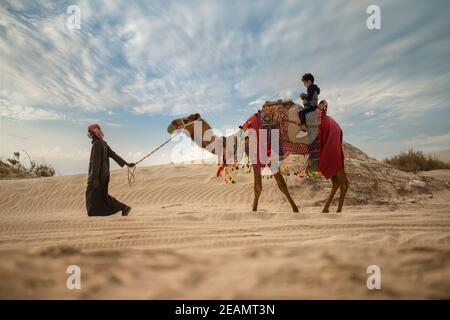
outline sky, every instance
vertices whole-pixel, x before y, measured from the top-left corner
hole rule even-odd
[[[302,73],[312,72],[321,91],[320,98],[328,101],[328,112],[343,128],[344,140],[379,159],[413,148],[428,152],[450,148],[450,1],[427,1],[275,1],[130,1],[14,1],[0,2],[0,159],[7,159],[15,151],[25,150],[35,161],[51,163],[59,175],[86,173],[91,145],[85,129],[92,122],[101,123],[105,133],[105,139],[116,152],[130,162],[135,161],[170,137],[165,128],[174,119],[197,111],[214,127],[224,132],[238,127],[267,100],[296,99],[305,89],[300,81]],[[186,137],[179,137],[141,164],[146,165],[183,161],[199,157],[199,150],[191,147]],[[369,29],[367,7],[374,4],[380,7],[381,29]],[[80,8],[80,29],[68,28],[67,21],[73,12],[66,12],[71,4]]]

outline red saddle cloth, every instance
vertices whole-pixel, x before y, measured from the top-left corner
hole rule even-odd
[[[330,116],[324,115],[320,127],[320,143],[321,145],[319,161],[319,169],[323,176],[327,179],[337,174],[344,166],[344,154],[342,145],[343,143],[343,134],[342,130],[336,121],[332,118]]]
[[[259,144],[259,130],[261,127],[261,120],[260,113],[258,112],[254,114],[242,125],[242,126],[245,130],[251,128],[249,129],[254,129],[256,132],[256,138]],[[257,154],[257,162],[256,167],[260,169],[260,168],[264,166],[260,163],[259,151]],[[270,143],[267,143],[267,155],[270,156],[271,151],[270,147],[271,149]],[[245,146],[245,151],[248,156],[249,150],[249,148],[247,140]],[[259,149],[259,145],[258,146]]]

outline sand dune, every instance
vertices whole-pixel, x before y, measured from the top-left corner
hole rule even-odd
[[[449,185],[450,181],[450,170],[447,170],[442,169],[438,170],[434,170],[421,172],[420,175],[431,177],[438,180],[447,182],[447,185]]]
[[[221,179],[215,178],[215,165],[169,165],[137,168],[135,185],[129,188],[124,169],[112,173],[111,194],[134,207],[129,217],[116,216],[88,218],[84,207],[85,175],[78,175],[26,180],[0,181],[0,298],[195,298],[364,298],[450,298],[450,193],[446,183],[427,176],[404,173],[370,158],[354,147],[346,145],[346,166],[351,184],[347,206],[342,214],[320,214],[321,206],[330,189],[330,182],[322,178],[301,181],[293,176],[286,179],[294,198],[301,208],[301,214],[294,214],[273,180],[264,180],[259,212],[250,212],[253,189],[251,174],[242,174],[235,185],[225,185]],[[380,265],[382,272],[382,290],[368,290],[366,286],[366,268],[373,264]],[[66,289],[66,267],[72,264],[79,265],[82,271],[82,290]]]

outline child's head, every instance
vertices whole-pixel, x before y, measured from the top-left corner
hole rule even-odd
[[[313,83],[314,83],[314,76],[310,73],[305,73],[302,77],[301,79],[304,84],[305,87],[307,87]]]

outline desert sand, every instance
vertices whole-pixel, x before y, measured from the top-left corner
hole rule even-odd
[[[450,298],[450,223],[448,171],[415,175],[396,170],[367,156],[359,150],[346,143],[346,169],[351,183],[344,213],[321,214],[321,208],[330,190],[330,182],[321,177],[302,180],[296,177],[287,177],[288,188],[302,211],[295,215],[273,180],[265,179],[258,212],[250,212],[253,193],[252,174],[241,174],[236,184],[228,185],[215,176],[215,165],[177,164],[137,168],[135,185],[129,187],[125,169],[112,172],[110,193],[133,207],[130,216],[87,217],[84,205],[86,175],[79,175],[34,179],[0,181],[0,298],[37,299],[317,299],[399,299]],[[77,264],[81,269],[81,290],[66,289],[66,267]],[[378,265],[381,269],[381,290],[369,290],[366,285],[369,265]]]
[[[445,181],[449,183],[450,183],[450,170],[449,170],[439,169],[441,170],[436,170],[421,172],[420,174],[425,176],[432,177],[439,180]]]

